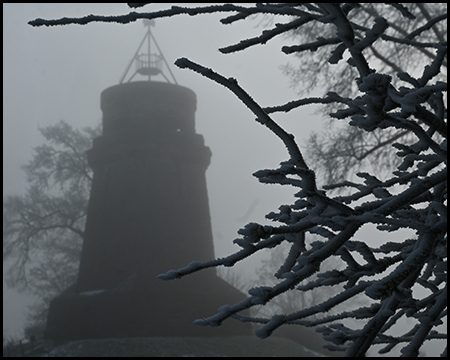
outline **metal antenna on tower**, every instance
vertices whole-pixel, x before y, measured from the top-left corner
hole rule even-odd
[[[147,28],[146,34],[145,34],[134,55],[128,65],[119,83],[123,83],[134,62],[135,64],[135,70],[134,72],[127,82],[129,82],[138,74],[148,77],[148,81],[151,81],[152,76],[162,75],[167,82],[172,83],[163,71],[163,65],[164,63],[173,80],[173,83],[178,84],[156,40],[151,31],[151,27],[155,27],[155,21],[144,19],[144,24]],[[140,53],[140,51],[145,42],[147,43],[147,53]],[[158,53],[151,53],[152,45],[152,41],[157,48]]]

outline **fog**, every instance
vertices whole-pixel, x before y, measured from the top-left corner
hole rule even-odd
[[[3,4],[3,195],[23,194],[26,188],[26,180],[21,167],[31,159],[34,147],[45,142],[37,128],[57,123],[60,119],[77,128],[97,125],[101,120],[100,93],[106,88],[117,84],[147,30],[141,21],[125,25],[98,23],[81,26],[45,27],[33,28],[26,23],[35,18],[79,17],[89,14],[116,15],[131,11],[125,4],[108,4]],[[250,221],[265,222],[264,215],[281,205],[292,201],[294,190],[261,184],[251,175],[256,170],[275,167],[289,157],[280,140],[255,121],[251,112],[226,89],[188,70],[181,70],[173,66],[172,70],[179,84],[193,90],[197,95],[196,131],[204,136],[206,145],[212,149],[212,160],[206,174],[216,256],[224,256],[238,249],[232,243],[238,229]],[[274,106],[297,98],[290,86],[290,79],[282,75],[279,66],[288,62],[295,63],[295,58],[282,54],[279,48],[293,41],[289,39],[275,39],[263,46],[257,46],[235,54],[223,55],[217,49],[259,34],[267,20],[260,17],[224,26],[217,21],[225,15],[184,16],[156,20],[156,26],[152,30],[167,61],[171,64],[181,56],[211,68],[227,77],[234,77],[262,106]],[[32,296],[7,288],[3,281],[3,323],[4,337],[21,337],[28,311],[26,306],[33,303]],[[274,117],[303,144],[312,130],[320,130],[322,122],[312,106]],[[237,268],[240,276],[251,278],[259,262],[255,260]],[[155,4],[138,11],[147,11],[165,8],[166,4]],[[383,241],[373,236],[365,236],[372,241]],[[365,235],[370,234],[370,229],[365,228]],[[431,355],[430,345],[426,352]]]
[[[38,17],[47,19],[95,14],[111,15],[128,13],[130,9],[124,4],[3,4],[3,195],[22,194],[26,188],[26,179],[20,167],[32,158],[33,147],[44,143],[37,129],[63,120],[75,127],[94,126],[101,121],[100,92],[106,88],[117,84],[147,30],[141,21],[125,25],[96,23],[85,26],[74,26],[33,28],[26,23]],[[195,73],[172,66],[172,70],[179,84],[191,88],[197,95],[196,131],[203,136],[213,155],[207,174],[208,190],[216,256],[225,256],[238,248],[232,243],[238,229],[249,221],[264,222],[264,214],[292,200],[293,190],[259,184],[251,174],[256,170],[273,167],[288,157],[282,143],[265,128],[255,122],[252,113],[226,89]],[[219,23],[220,15],[190,17],[184,16],[157,20],[152,31],[167,61],[171,64],[179,57],[185,57],[213,69],[227,77],[234,77],[263,106],[277,105],[296,98],[295,93],[289,86],[289,79],[282,74],[278,66],[295,60],[281,53],[280,48],[290,39],[274,39],[264,46],[258,46],[236,54],[224,55],[216,49],[261,33],[265,20],[260,18],[225,26]],[[21,337],[27,311],[27,304],[32,304],[32,296],[7,288],[3,282],[3,323],[4,335]],[[306,139],[312,129],[319,129],[321,121],[312,108],[306,108],[275,118],[299,139]],[[251,277],[256,261],[247,267],[238,269],[240,274]],[[164,8],[165,4],[155,4],[147,9]]]

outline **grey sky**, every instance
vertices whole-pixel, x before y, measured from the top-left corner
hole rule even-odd
[[[89,14],[124,14],[130,10],[125,4],[39,4],[3,4],[3,195],[22,194],[26,187],[25,176],[19,167],[31,159],[32,148],[44,142],[38,131],[38,126],[45,126],[63,120],[76,127],[93,126],[101,121],[100,94],[102,90],[117,83],[145,33],[142,21],[125,25],[101,23],[77,26],[31,28],[26,22],[36,18],[59,18],[65,16],[81,16]],[[260,184],[250,174],[259,169],[277,166],[279,162],[287,159],[287,154],[281,142],[266,129],[254,121],[254,115],[226,89],[188,70],[180,70],[172,66],[178,83],[195,91],[198,98],[196,121],[197,132],[203,135],[213,154],[212,162],[207,172],[208,188],[216,253],[222,257],[235,249],[231,242],[236,236],[236,230],[249,221],[263,221],[264,214],[291,200],[294,191]],[[223,55],[216,49],[239,42],[243,38],[254,36],[261,32],[260,18],[225,26],[218,22],[222,15],[192,17],[186,16],[157,20],[153,32],[168,62],[173,63],[178,57],[185,57],[215,70],[228,77],[234,77],[259,102],[265,106],[280,104],[295,99],[295,93],[289,86],[289,79],[282,75],[279,66],[294,59],[280,53],[281,46],[290,40],[276,39],[264,46],[260,46],[235,54]],[[20,335],[28,297],[6,288],[4,283],[3,292],[3,330],[9,335]],[[320,121],[310,108],[275,117],[300,139],[306,139],[312,128],[319,129]],[[165,4],[158,4],[137,11],[145,11],[162,8]],[[248,210],[253,208],[250,218],[242,219]]]
[[[125,14],[131,10],[124,4],[3,4],[3,195],[23,193],[27,184],[20,167],[32,157],[32,148],[43,143],[37,128],[63,120],[76,127],[93,126],[101,121],[100,94],[102,90],[117,83],[145,33],[142,21],[126,25],[96,23],[85,26],[43,27],[34,29],[26,23],[35,18],[54,18],[92,14]],[[238,248],[231,244],[238,229],[249,221],[264,222],[264,214],[293,199],[291,189],[259,184],[251,174],[258,169],[276,167],[279,162],[287,159],[287,153],[280,141],[266,129],[254,121],[254,115],[226,89],[188,70],[182,70],[172,67],[179,84],[191,88],[197,95],[196,131],[205,137],[205,142],[212,150],[212,162],[207,171],[208,188],[216,255],[223,256]],[[234,77],[261,105],[268,106],[281,104],[296,98],[294,91],[289,88],[289,79],[282,75],[279,66],[289,61],[295,64],[295,58],[280,53],[281,46],[290,43],[290,39],[274,39],[264,46],[258,46],[236,54],[223,55],[216,49],[256,35],[262,31],[259,18],[222,26],[218,20],[225,15],[203,15],[194,17],[184,16],[158,20],[153,32],[168,62],[173,63],[178,57],[185,57],[213,69],[227,77]],[[7,336],[21,336],[29,296],[8,289],[3,285],[3,329]],[[311,130],[320,130],[321,121],[312,108],[305,108],[274,117],[298,139],[306,139]],[[155,4],[136,11],[147,11],[165,8],[166,4]],[[369,241],[383,241],[370,235],[370,229],[364,228],[364,234]],[[240,272],[247,270],[241,267]]]

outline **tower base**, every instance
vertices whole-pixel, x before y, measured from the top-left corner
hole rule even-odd
[[[204,337],[213,336],[231,336],[252,335],[251,326],[232,319],[226,321],[219,327],[193,325],[194,320],[211,316],[215,314],[220,306],[227,304],[232,305],[244,298],[243,294],[215,275],[205,276],[201,274],[193,274],[178,281],[165,281],[157,280],[153,286],[126,289],[122,288],[116,288],[108,290],[98,290],[76,293],[73,287],[51,301],[45,334],[45,338],[58,342],[82,339],[145,337],[164,336],[162,337],[182,336]]]

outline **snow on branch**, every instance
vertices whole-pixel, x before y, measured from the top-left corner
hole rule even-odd
[[[140,19],[153,19],[173,16],[183,14],[193,16],[201,14],[236,11],[245,12],[245,7],[229,4],[223,5],[213,5],[209,6],[192,8],[188,7],[173,6],[169,9],[150,13],[144,13],[130,12],[129,14],[117,16],[89,15],[79,18],[65,18],[47,20],[39,18],[28,22],[28,24],[35,27],[44,26],[54,26],[74,24],[79,25],[85,25],[94,22],[105,22],[109,23],[114,22],[125,24],[133,22]],[[138,7],[136,3],[133,7]],[[139,6],[143,6],[143,4],[139,4]]]
[[[266,337],[283,324],[330,324],[321,328],[325,338],[346,349],[349,356],[362,356],[374,343],[399,344],[413,338],[409,334],[397,338],[386,336],[385,332],[402,316],[411,317],[407,310],[413,303],[417,303],[409,289],[416,283],[440,293],[443,289],[424,279],[418,280],[420,272],[428,266],[436,248],[442,248],[446,240],[446,218],[434,211],[429,201],[446,182],[446,148],[442,124],[446,124],[445,112],[435,112],[434,98],[446,90],[446,84],[439,82],[433,84],[429,81],[440,72],[445,45],[432,45],[438,49],[436,58],[424,70],[424,76],[410,88],[395,89],[390,77],[370,69],[363,53],[364,49],[373,45],[377,39],[392,40],[384,34],[388,26],[384,18],[375,18],[373,28],[366,30],[364,39],[356,40],[352,23],[347,19],[344,11],[338,5],[320,5],[326,19],[328,13],[335,17],[331,20],[327,18],[324,23],[332,22],[338,29],[336,38],[319,38],[316,42],[282,49],[287,52],[309,50],[314,51],[321,47],[336,44],[347,49],[360,74],[358,85],[363,95],[352,99],[331,92],[325,98],[309,98],[292,101],[281,106],[262,108],[253,104],[253,99],[240,89],[234,79],[217,78],[212,71],[197,71],[230,89],[257,115],[258,121],[266,125],[267,121],[261,121],[261,110],[265,119],[272,112],[289,111],[308,104],[343,103],[349,108],[332,115],[341,119],[351,117],[349,124],[370,131],[392,127],[408,131],[416,135],[418,142],[398,157],[408,159],[408,167],[400,166],[401,171],[393,172],[392,177],[382,181],[367,173],[365,184],[353,184],[356,192],[350,196],[333,199],[308,186],[307,175],[288,162],[274,170],[262,170],[254,174],[262,182],[299,187],[303,189],[294,195],[303,200],[291,206],[281,206],[279,212],[267,215],[271,220],[286,224],[268,229],[255,223],[247,230],[238,231],[243,237],[234,241],[244,249],[252,253],[264,243],[278,244],[285,241],[292,242],[292,234],[308,232],[324,235],[326,241],[316,243],[309,249],[300,244],[289,255],[277,276],[281,281],[277,285],[251,289],[247,299],[238,304],[221,309],[218,314],[197,323],[217,325],[229,317],[249,322],[251,318],[240,315],[241,311],[258,304],[264,304],[283,292],[296,286],[301,291],[343,283],[345,290],[323,304],[288,315],[278,315],[266,320],[259,318],[253,320],[264,325],[256,332],[259,337]],[[380,231],[396,231],[403,228],[411,228],[417,230],[417,238],[374,248],[363,242],[351,240],[359,227],[370,223],[377,224]],[[377,303],[370,307],[326,317],[315,322],[308,320],[308,316],[324,313],[362,292]],[[418,345],[434,337],[429,326],[414,334],[414,345],[404,347],[404,355],[418,355]],[[319,264],[332,255],[339,255],[347,266],[346,270],[320,273]],[[283,25],[276,29],[227,49],[236,51],[258,43],[263,43],[274,34],[283,32]],[[340,320],[353,317],[370,319],[360,333],[335,323]],[[396,184],[408,184],[404,190],[397,194],[387,191]],[[312,20],[303,14],[298,20],[299,27],[308,21],[321,21],[311,15]],[[310,281],[309,285],[297,285],[319,272],[317,281]],[[395,39],[394,43],[407,43],[410,47],[417,44],[406,39]],[[362,264],[351,254],[356,251],[360,253],[366,262]],[[384,275],[377,281],[365,280],[370,275]],[[362,205],[347,206],[361,198],[367,198]],[[381,251],[386,254],[382,259],[375,255]],[[224,257],[217,264],[224,265],[228,262]],[[414,118],[424,118],[424,122],[417,122]],[[375,200],[368,200],[370,195],[376,195]],[[207,264],[198,264],[197,271]],[[439,319],[445,310],[440,307]],[[440,257],[439,265],[447,258]],[[394,272],[386,271],[394,265]],[[436,131],[441,135],[433,138]],[[348,296],[350,289],[355,292]],[[419,204],[425,208],[415,208]]]

